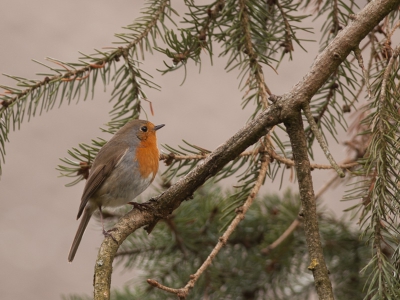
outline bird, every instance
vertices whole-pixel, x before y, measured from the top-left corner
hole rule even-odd
[[[159,151],[157,145],[156,131],[165,126],[165,124],[157,125],[145,120],[134,119],[125,124],[122,128],[118,130],[110,140],[102,147],[96,156],[91,167],[83,192],[80,205],[77,216],[77,221],[82,215],[82,218],[73,241],[68,257],[68,261],[72,263],[86,228],[93,213],[99,208],[102,219],[102,207],[116,207],[124,205],[128,203],[135,204],[131,201],[139,195],[151,184],[155,177],[159,166]],[[103,224],[103,233],[107,234],[105,230]]]

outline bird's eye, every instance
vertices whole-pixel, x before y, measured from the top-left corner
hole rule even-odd
[[[148,129],[147,126],[143,126],[139,129],[143,132],[147,132]]]

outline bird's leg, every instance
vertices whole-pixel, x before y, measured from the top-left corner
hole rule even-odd
[[[100,215],[103,233],[104,236],[106,237],[110,236],[116,243],[118,243],[116,239],[114,238],[110,232],[114,230],[112,229],[111,229],[107,231],[105,230],[103,216],[102,210],[100,205],[99,207]]]
[[[104,237],[105,236],[109,235],[108,234],[107,231],[105,231],[103,216],[102,210],[101,206],[99,206],[100,216],[102,227]]]
[[[150,198],[149,201],[148,201],[144,203],[133,202],[133,201],[126,203],[132,205],[133,207],[138,209],[139,210],[143,211],[144,210],[148,210],[152,208],[151,205],[154,201],[155,202],[157,201],[153,198]]]

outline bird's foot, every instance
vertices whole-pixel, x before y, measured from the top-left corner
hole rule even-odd
[[[113,236],[111,233],[112,232],[116,230],[117,229],[113,228],[109,230],[106,231],[103,227],[103,232],[102,232],[105,237],[111,237],[118,245],[118,242]]]
[[[131,205],[135,208],[142,211],[144,210],[148,210],[151,209],[151,203],[147,202],[143,203],[133,202],[129,202],[127,203]]]

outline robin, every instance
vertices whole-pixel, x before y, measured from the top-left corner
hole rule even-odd
[[[85,230],[92,215],[98,207],[99,211],[102,219],[102,207],[114,207],[121,206],[128,203],[144,191],[151,183],[154,179],[159,167],[159,151],[157,146],[156,131],[166,125],[162,124],[156,126],[150,122],[142,120],[132,120],[120,129],[100,150],[93,162],[83,193],[77,217],[77,219],[82,218],[71,247],[68,258],[69,263],[73,260]],[[103,224],[103,233],[106,233],[104,229]]]

